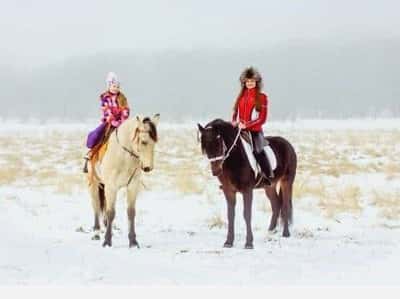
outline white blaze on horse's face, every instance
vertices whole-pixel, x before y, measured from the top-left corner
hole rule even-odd
[[[157,140],[157,134],[155,131],[156,126],[158,122],[158,117],[157,115],[151,119],[147,118],[138,121],[137,138],[136,145],[137,143],[137,149],[141,163],[141,167],[143,171],[147,172],[151,171],[154,167],[154,150],[155,144]]]

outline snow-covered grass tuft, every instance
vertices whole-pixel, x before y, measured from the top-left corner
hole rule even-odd
[[[219,229],[224,228],[228,225],[227,224],[226,222],[220,214],[221,213],[215,213],[208,221],[208,225],[210,229],[217,228]]]
[[[391,220],[400,220],[400,188],[392,191],[387,191],[382,189],[380,190],[374,190],[371,197],[371,204],[377,207],[380,211],[380,215]]]
[[[361,192],[360,187],[353,185],[346,185],[344,186],[339,186],[330,194],[325,194],[320,198],[319,205],[324,212],[325,212],[327,216],[332,217],[338,214],[342,213],[346,213],[361,214],[362,208],[360,201],[361,197]]]

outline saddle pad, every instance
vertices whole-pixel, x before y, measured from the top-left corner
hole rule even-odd
[[[108,146],[108,142],[107,142],[103,144],[99,150],[98,155],[98,161],[102,161],[103,158],[107,150]]]
[[[97,173],[97,177],[101,177],[101,169],[100,165],[103,158],[107,150],[108,146],[108,142],[102,144],[98,150],[97,153],[94,154],[91,159],[90,162],[94,166],[93,170]]]
[[[252,146],[241,137],[241,141],[246,153],[249,163],[251,166],[255,174],[256,178],[260,170],[259,166],[255,158],[253,153]],[[275,170],[277,166],[277,162],[276,157],[272,149],[269,145],[268,145],[264,147],[264,150],[270,163],[272,170]]]

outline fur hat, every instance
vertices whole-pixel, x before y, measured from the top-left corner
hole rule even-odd
[[[262,79],[261,75],[258,71],[258,70],[253,67],[249,67],[245,69],[240,76],[240,83],[244,86],[246,79],[255,79],[257,83],[257,84],[261,89],[262,85]]]
[[[120,85],[120,81],[118,80],[117,75],[113,72],[109,72],[107,75],[106,82],[108,87],[109,86],[112,84],[115,84]]]

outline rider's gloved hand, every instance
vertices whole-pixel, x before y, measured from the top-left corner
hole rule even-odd
[[[240,122],[238,126],[240,130],[241,129],[246,129],[246,125],[242,122]]]

